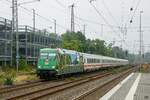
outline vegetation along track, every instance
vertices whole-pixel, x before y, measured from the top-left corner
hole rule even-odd
[[[105,72],[107,73],[96,74],[98,75],[93,75],[88,77],[75,80],[69,82],[65,82],[65,83],[53,86],[45,87],[47,88],[42,88],[38,90],[32,91],[28,91],[28,93],[25,93],[20,95],[12,96],[4,98],[5,99],[9,100],[24,99],[35,99],[35,100],[42,97],[56,93],[72,87],[85,83],[90,81],[95,80],[99,78],[105,77],[111,75],[111,73],[109,72]]]
[[[41,80],[29,81],[26,83],[14,85],[2,87],[0,89],[0,94],[2,94],[14,91],[20,90],[25,88],[29,88],[35,86],[37,86],[49,83],[49,81],[42,80],[40,79]]]
[[[99,100],[99,98],[111,89],[116,85],[127,76],[132,72],[136,70],[136,68],[132,68],[134,69],[130,69],[126,71],[125,71],[120,75],[110,80],[102,85],[95,88],[80,95],[73,99],[74,100],[88,100],[92,99],[95,100]],[[100,92],[102,92],[103,90],[103,93],[100,94]],[[97,92],[99,93],[96,93]]]

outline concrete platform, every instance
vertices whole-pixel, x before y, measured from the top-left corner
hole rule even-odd
[[[101,98],[99,99],[102,100],[150,100],[150,73],[132,73],[116,86],[107,93]]]

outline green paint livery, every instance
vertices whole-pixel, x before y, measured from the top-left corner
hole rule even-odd
[[[56,49],[46,48],[45,49],[41,49],[40,52],[40,56],[38,60],[38,65],[37,70],[39,75],[48,74],[54,73],[55,75],[59,75],[71,73],[83,72],[84,68],[83,67],[82,59],[83,59],[82,55],[81,55],[75,51],[63,49],[58,49],[60,48]]]

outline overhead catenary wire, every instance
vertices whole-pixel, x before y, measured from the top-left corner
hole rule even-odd
[[[102,23],[98,23],[90,20],[84,19],[80,17],[75,16],[75,18],[79,18],[77,19],[91,23],[100,25]],[[44,19],[53,23],[53,21],[43,16],[38,14],[37,12],[36,15]],[[32,13],[32,11],[22,6],[18,6],[20,7],[26,10],[27,10],[27,11]],[[56,25],[64,29],[68,29],[66,28],[62,25],[58,24]],[[110,25],[109,26],[113,27],[118,28],[119,26]],[[108,25],[104,24],[102,25],[107,26],[108,26]],[[79,27],[79,24],[77,23],[74,24],[78,24]],[[65,7],[64,5],[63,7]],[[53,19],[52,17],[51,19]],[[80,27],[79,29],[81,29]]]
[[[109,15],[116,24],[118,27],[119,24],[116,20],[115,18],[108,7],[104,0],[102,0],[102,2],[107,11]]]
[[[37,16],[38,16],[47,21],[53,23],[53,21],[37,13],[34,14]],[[33,9],[28,9],[20,5],[17,7],[19,7],[31,13],[33,13],[32,10]],[[62,25],[61,25],[57,23],[57,26],[63,28],[64,29],[68,29]],[[11,1],[7,0],[6,1],[10,3],[11,3]],[[50,18],[53,19],[55,18]]]
[[[95,10],[98,14],[104,21],[109,27],[111,29],[112,29],[114,33],[117,33],[113,28],[108,22],[105,18],[101,13],[92,3],[94,0],[88,0],[90,4]],[[123,38],[119,35],[121,34],[118,34],[119,38]],[[123,41],[125,45],[128,45],[124,42],[126,41]],[[120,30],[120,29],[119,28],[119,30]]]
[[[53,23],[53,21],[37,13],[34,14],[44,19],[45,20],[50,22]],[[57,24],[56,25],[64,29],[68,29],[63,26],[64,25]],[[30,12],[32,12],[32,11],[22,6],[19,6],[22,8]],[[50,18],[53,19],[55,18]]]
[[[75,18],[81,20],[81,21],[90,23],[90,24],[101,25],[103,24],[104,26],[108,27],[109,26],[103,23],[96,22],[91,20],[93,20],[85,19],[86,18],[78,17],[78,16],[74,15]],[[66,9],[65,5],[60,2],[60,0],[58,4],[63,8]],[[116,26],[115,25],[109,25],[113,27],[118,28],[119,26],[116,25]],[[61,13],[65,13],[66,14],[65,10],[64,12],[62,12],[62,10],[61,10]],[[60,4],[61,4],[61,5]],[[63,5],[63,6],[62,5]]]
[[[90,4],[94,9],[97,13],[103,20],[109,27],[109,28],[113,30],[113,32],[117,33],[113,28],[108,22],[105,18],[101,13],[92,3],[93,0],[88,0]],[[119,35],[121,34],[118,34],[119,38],[123,38]]]
[[[5,11],[1,9],[1,11],[0,12],[4,14],[10,15],[11,17],[11,13]],[[3,2],[3,4],[7,5],[11,3],[5,2],[3,1],[5,0],[0,0],[0,2]]]
[[[136,0],[132,0],[131,6],[129,7],[131,7],[130,10],[133,10],[134,5]]]
[[[56,1],[57,4],[64,8],[65,8],[65,5],[63,4],[58,0],[53,0]]]
[[[102,2],[107,11],[109,15],[112,19],[116,25],[116,29],[117,27],[122,34],[122,30],[119,25],[119,24],[116,20],[115,18],[106,4],[104,0],[102,0]],[[122,20],[122,22],[123,22],[123,21]],[[112,27],[113,27],[113,26],[112,25]]]
[[[75,15],[73,16],[76,18],[75,21],[76,19],[75,24],[75,25],[79,27],[79,30],[81,30],[81,23],[80,23],[76,20],[77,19],[83,21],[83,22],[87,22],[93,24],[101,25],[101,23],[95,22],[84,18],[78,17]],[[66,8],[61,2],[57,0],[56,2],[58,3],[58,6],[59,4],[62,8],[66,9]],[[66,13],[61,11],[61,12],[66,14]],[[113,25],[111,26],[116,27],[118,26],[113,26]],[[108,26],[106,24],[103,25]],[[97,31],[96,33],[98,33]]]
[[[113,28],[108,22],[105,18],[99,11],[92,3],[92,1],[95,1],[93,0],[88,0],[90,4],[95,10],[98,14],[104,21],[109,27],[111,29],[112,29],[114,33],[117,33]],[[124,41],[122,42],[126,45],[128,44]],[[121,34],[118,34],[119,38],[123,38],[119,35]],[[120,29],[119,28],[119,30],[120,30]]]
[[[35,14],[43,19],[52,23],[53,23],[53,21],[37,13],[35,13]],[[20,5],[18,6],[25,10],[31,13],[33,12],[31,10],[24,7]],[[56,25],[62,28],[67,30],[67,28],[66,28],[62,25],[58,24]],[[75,23],[79,28],[81,31],[80,25],[77,23]],[[12,2],[8,0],[7,0],[10,4]],[[33,15],[31,14],[27,13],[29,14],[27,15]],[[55,18],[50,18],[53,19]],[[64,6],[63,5],[63,7],[64,7]]]
[[[130,11],[134,10],[132,15],[130,16],[129,17],[125,23],[126,24],[122,27],[126,27],[128,30],[131,26],[131,22],[132,23],[134,17],[138,7],[141,1],[142,0],[138,0],[137,5],[136,3],[135,9],[131,8],[133,9],[130,8]],[[130,22],[129,27],[128,24],[127,26],[128,22]],[[132,4],[133,3],[136,1],[134,0],[133,0]],[[131,13],[130,12],[130,14],[131,14]]]
[[[106,24],[97,22],[87,19],[75,16],[75,18],[80,20],[84,22],[86,22],[92,24],[99,25],[103,25],[107,27],[110,27]],[[110,25],[111,27],[118,28],[120,26]]]
[[[142,0],[138,0],[137,5],[136,3],[135,9],[131,8],[134,10],[132,15],[130,16],[129,17],[126,22],[125,25],[126,28],[128,23],[128,22],[132,23],[134,17],[138,7],[141,1]]]
[[[41,17],[41,18],[53,23],[53,21],[47,18],[40,15],[36,13],[37,16]],[[23,9],[27,10],[27,11],[32,13],[32,11],[22,6],[18,6],[21,7]],[[64,29],[67,29],[63,26],[58,24],[56,24]],[[111,26],[112,27],[114,26],[110,25],[109,26],[110,27]],[[8,1],[10,0],[6,0]],[[107,25],[108,26],[107,24],[104,25]],[[76,22],[76,24],[77,24],[77,23]],[[78,24],[78,26],[79,26],[79,25]],[[116,27],[116,26],[115,25],[115,27]]]
[[[111,27],[111,30],[112,28],[114,33],[115,32],[113,28],[116,28],[119,26],[111,25],[109,23],[107,24],[108,23],[105,24],[97,22],[95,22],[91,20],[79,17],[75,17],[77,16],[74,17],[80,20],[85,21],[92,24],[97,24],[98,25],[103,24],[104,26]],[[53,18],[48,19],[50,18],[47,18],[41,15],[36,13],[36,15],[45,20],[49,22],[50,22],[54,23],[53,22],[51,19]],[[31,14],[32,16],[32,10],[29,9],[22,6],[18,6],[21,8],[27,11],[29,15],[29,12],[31,12],[30,16]],[[63,25],[57,24],[58,26],[64,29],[68,29],[63,26]],[[81,25],[77,23],[79,22],[75,23],[76,24],[78,25],[80,30],[81,30],[80,26]],[[5,0],[8,1],[10,0]],[[97,31],[96,33],[98,33]],[[11,1],[10,2],[11,4]],[[63,6],[62,5],[62,7],[63,7]],[[90,28],[90,27],[89,26],[89,28]]]
[[[139,0],[137,3],[137,4],[134,11],[132,16],[131,17],[131,21],[135,15],[137,9],[141,1],[142,0]]]
[[[41,1],[39,0],[34,0],[30,1],[26,1],[22,3],[18,3],[18,6],[24,4],[32,3],[36,1]]]
[[[123,33],[123,39],[121,40],[126,46],[129,45],[125,42],[124,38],[124,34],[122,30],[119,25],[119,23],[118,23],[113,15],[104,1],[105,0],[102,0],[102,2],[106,9],[109,15],[115,23],[117,26],[120,32]],[[124,14],[123,14],[122,15],[122,28],[123,26],[123,18]],[[122,5],[122,9],[123,11],[124,7]],[[122,11],[122,13],[124,12]],[[122,2],[122,4],[123,4],[123,3]]]

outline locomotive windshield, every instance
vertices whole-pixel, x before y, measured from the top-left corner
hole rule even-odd
[[[55,60],[56,58],[56,53],[41,53],[40,56],[40,58],[52,60]]]
[[[57,53],[54,49],[53,51],[51,50],[45,49],[47,50],[41,50],[40,52],[40,56],[38,60],[38,68],[41,69],[50,69],[48,70],[52,69],[55,69],[58,62],[57,61]]]

